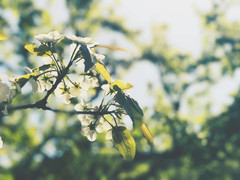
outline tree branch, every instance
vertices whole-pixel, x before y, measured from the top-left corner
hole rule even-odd
[[[14,107],[8,107],[8,112],[11,112],[15,110],[30,109],[35,108],[44,110],[48,110],[56,113],[60,113],[73,114],[71,115],[76,114],[82,114],[99,115],[104,115],[108,114],[117,113],[117,111],[97,111],[99,110],[93,111],[68,111],[57,109],[53,109],[45,105],[46,106],[40,106],[37,104],[40,102],[36,102],[38,103],[32,104],[25,105]]]

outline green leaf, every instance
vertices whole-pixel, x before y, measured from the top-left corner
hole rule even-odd
[[[142,122],[143,116],[143,112],[141,108],[139,106],[137,102],[132,98],[128,96],[127,96],[119,89],[116,95],[115,96],[115,100],[119,103],[129,116],[132,120],[134,126],[137,125],[137,127],[141,127],[140,126]],[[119,87],[115,87],[116,91],[118,88]],[[141,122],[141,123],[137,123],[140,122]]]
[[[118,127],[114,127],[113,130],[114,133],[112,133],[113,141],[116,143],[121,143],[121,142],[123,139],[122,134],[121,136],[122,131],[123,131],[127,128],[122,126],[116,126]]]
[[[53,65],[50,64],[47,64],[43,65],[39,67],[34,69],[34,70],[43,71],[44,71],[48,69]]]
[[[141,128],[141,130],[146,140],[151,144],[153,144],[153,138],[146,124],[144,123],[142,123]]]
[[[23,47],[26,49],[31,53],[35,55],[41,56],[44,57],[51,55],[51,50],[50,52],[48,47],[49,46],[47,46],[43,44],[38,47],[37,46],[36,44],[28,44]]]
[[[115,80],[115,81],[111,83],[110,87],[112,90],[116,90],[114,87],[118,86],[121,90],[129,89],[133,87],[130,83],[125,83],[121,80]]]
[[[128,96],[126,96],[127,99],[131,105],[131,107],[133,107],[137,112],[143,116],[144,115],[142,110],[137,102],[138,101],[136,101],[132,98]]]
[[[118,127],[113,127],[112,131],[113,141],[115,146],[119,152],[126,160],[130,160],[134,159],[136,151],[136,144],[134,139],[131,134],[129,130],[122,126],[116,126]]]
[[[42,44],[38,47],[34,48],[34,51],[39,53],[36,55],[41,56],[46,56],[51,55],[51,51],[49,51],[49,47],[47,45],[43,44]]]
[[[131,118],[133,122],[133,126],[136,128],[139,128],[142,123],[143,119],[143,113],[142,109],[141,109],[136,101],[132,98],[128,96],[126,96],[126,98],[129,105],[130,103],[131,113],[132,111],[132,116]]]
[[[95,70],[109,83],[111,83],[111,78],[110,74],[106,68],[102,63],[98,62],[95,64]]]
[[[120,92],[119,90],[115,96],[115,99],[122,107],[134,122],[134,118],[132,110],[130,105],[124,93],[120,90]],[[116,86],[115,89],[117,89]]]
[[[88,48],[86,44],[82,43],[81,42],[80,51],[82,55],[85,60],[84,62],[85,66],[85,67],[84,71],[86,72],[91,68],[93,67],[96,62],[96,60],[95,56],[94,56],[90,53]]]
[[[36,76],[36,73],[32,73],[28,74],[21,76],[17,78],[16,77],[16,81],[22,89],[23,85],[24,86],[29,79]]]
[[[138,129],[140,128],[146,140],[151,144],[153,143],[153,138],[146,124],[144,123],[143,122],[143,112],[139,105],[138,104],[134,99],[126,95],[117,87],[114,88],[119,91],[117,93],[115,96],[115,100],[119,103],[129,116],[132,120],[134,127]]]

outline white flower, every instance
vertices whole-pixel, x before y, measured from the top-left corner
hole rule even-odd
[[[66,87],[63,83],[59,83],[59,84],[55,90],[54,92],[57,97],[62,96],[63,98],[63,103],[68,104],[70,104],[71,101],[70,100],[71,96],[69,90],[71,88]]]
[[[89,86],[94,87],[98,87],[99,86],[98,79],[95,77],[86,76],[85,78],[86,80],[89,85]]]
[[[29,82],[32,87],[32,91],[33,93],[38,91],[39,92],[44,92],[42,91],[47,90],[51,89],[51,88],[54,83],[56,79],[57,78],[53,78],[54,76],[58,76],[57,75],[56,71],[54,71],[52,72],[46,73],[42,75],[41,75],[36,81],[33,77],[29,79]],[[29,74],[33,72],[31,68],[26,67],[24,68],[25,72]],[[37,73],[40,74],[44,72],[40,71]]]
[[[55,83],[56,78],[52,78],[58,75],[57,74],[56,72],[52,72],[50,73],[46,73],[38,78],[37,81],[39,86],[38,89],[39,92],[43,92],[43,91],[51,89],[53,84]]]
[[[92,115],[84,114],[80,114],[77,116],[81,123],[82,127],[82,134],[86,136],[91,141],[95,141],[97,137],[97,133],[101,133],[103,130],[103,126],[102,119],[97,120],[93,120],[93,116]],[[76,104],[74,108],[78,112],[86,110],[92,107],[91,103],[87,103],[83,100],[81,100],[80,103]]]
[[[80,103],[76,104],[74,108],[76,111],[81,111],[91,108],[92,106],[90,102],[88,103],[87,103],[82,99],[81,98]]]
[[[2,81],[0,78],[0,103],[8,100],[9,94],[10,96],[10,89],[6,83],[2,83]]]
[[[103,118],[101,118],[97,121],[96,126],[95,128],[98,133],[102,133],[104,130],[103,126],[104,122]]]
[[[87,136],[88,140],[91,141],[91,142],[96,140],[97,136],[97,131],[96,133],[95,129],[91,129],[90,126],[91,125],[87,126],[82,126],[82,134],[86,136]]]
[[[88,126],[90,123],[92,119],[91,115],[81,114],[79,114],[78,117],[79,121],[80,121],[82,126]]]
[[[69,105],[70,101],[69,99],[73,97],[78,97],[80,94],[83,97],[87,96],[87,92],[89,88],[85,85],[87,83],[81,83],[81,85],[78,83],[74,83],[69,81],[65,81],[65,84],[64,84],[61,82],[55,90],[55,92],[54,90],[56,96],[63,96],[64,102]]]
[[[110,91],[110,85],[109,84],[105,84],[101,86],[102,91],[103,89],[104,95],[107,95]]]
[[[47,34],[39,34],[33,37],[42,43],[48,43],[50,42],[55,43],[61,40],[64,36],[62,35],[57,31],[52,31]]]
[[[7,84],[1,82],[3,81],[0,79],[0,104],[1,102],[5,102],[8,104],[5,104],[4,109],[2,112],[4,115],[8,115],[8,111],[7,107],[9,103],[11,103],[13,98],[16,96],[16,91],[18,90],[14,89],[10,89]]]
[[[0,137],[0,150],[3,146],[3,142],[1,136]]]
[[[75,105],[74,109],[77,111],[83,111],[84,109],[84,105],[81,103],[79,103]]]
[[[106,134],[106,138],[107,140],[111,140],[112,138],[112,131],[108,131]]]
[[[83,98],[84,98],[88,95],[88,91],[90,87],[90,83],[89,85],[88,81],[85,80],[87,79],[82,76],[81,75],[78,79],[78,81],[80,85],[80,94],[79,95]]]
[[[66,38],[74,42],[78,43],[82,43],[86,44],[89,48],[92,48],[99,44],[100,43],[95,42],[92,38],[87,37],[83,37],[72,35],[67,35]]]
[[[80,84],[76,84],[72,86],[69,90],[70,94],[74,97],[78,97],[81,93]]]
[[[83,135],[87,136],[88,140],[91,141],[95,141],[97,137],[97,133],[103,132],[102,131],[102,125],[99,120],[97,121],[92,120],[92,122],[90,118],[89,119],[90,115],[86,115],[86,118],[81,120],[82,126],[82,130],[81,130]]]
[[[39,86],[38,90],[39,92],[43,92],[43,91],[51,89],[52,85],[52,84],[48,79],[47,81],[48,77],[44,75],[45,76],[41,79],[38,79]]]

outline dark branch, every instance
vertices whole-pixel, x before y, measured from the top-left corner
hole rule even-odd
[[[99,110],[93,111],[68,111],[57,109],[53,109],[43,104],[41,105],[40,106],[38,101],[37,103],[33,104],[24,105],[15,107],[8,107],[8,112],[11,112],[15,110],[30,109],[35,108],[44,110],[48,110],[56,113],[64,113],[73,115],[76,114],[82,114],[99,115],[104,115],[108,114],[117,113],[117,111],[97,111]]]

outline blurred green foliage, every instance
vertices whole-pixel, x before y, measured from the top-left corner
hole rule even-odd
[[[221,113],[217,115],[211,114],[211,107],[214,102],[208,101],[203,105],[199,103],[201,99],[209,99],[209,89],[226,76],[233,76],[240,66],[239,60],[240,52],[240,23],[227,21],[224,13],[226,9],[222,4],[214,4],[213,9],[205,14],[201,14],[203,28],[205,32],[204,49],[199,59],[173,49],[165,41],[166,26],[154,26],[153,31],[153,41],[151,45],[134,44],[141,50],[140,56],[131,60],[120,59],[112,62],[112,53],[107,52],[106,64],[110,67],[111,75],[121,75],[116,73],[119,68],[131,68],[137,62],[147,59],[158,68],[161,86],[158,90],[149,89],[157,99],[154,109],[146,110],[152,112],[145,116],[155,139],[153,147],[149,146],[139,133],[134,133],[136,142],[137,150],[135,159],[130,162],[122,159],[116,150],[112,148],[113,144],[105,141],[104,135],[99,136],[97,142],[91,143],[80,134],[81,124],[74,115],[57,114],[35,110],[16,111],[5,117],[1,116],[0,123],[0,134],[4,141],[4,148],[0,150],[0,179],[8,180],[15,179],[23,180],[87,179],[147,179],[152,180],[159,179],[166,180],[206,179],[217,180],[240,179],[240,125],[239,121],[240,97],[239,90],[232,95],[233,103],[223,109]],[[125,27],[122,19],[118,17],[109,9],[104,12],[98,8],[99,1],[75,0],[66,0],[65,4],[69,14],[69,21],[56,26],[49,12],[37,7],[36,2],[29,0],[0,0],[0,30],[12,38],[7,42],[0,44],[1,50],[0,61],[1,71],[7,74],[23,74],[23,66],[35,67],[37,63],[34,58],[24,49],[24,45],[32,41],[35,34],[47,32],[54,29],[64,32],[73,32],[77,35],[90,36],[102,29],[109,29],[115,32],[121,33],[127,38],[131,40],[135,39],[137,35]],[[26,104],[32,102],[42,94],[36,94],[29,98],[29,93],[23,96],[19,96],[14,100],[13,105],[21,103]],[[188,90],[198,84],[207,86],[198,91],[192,96],[188,97]],[[185,117],[180,114],[183,103],[187,103],[189,110],[192,114]],[[220,68],[220,74],[215,75],[213,65]]]

